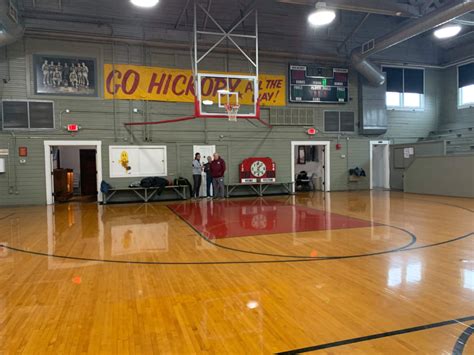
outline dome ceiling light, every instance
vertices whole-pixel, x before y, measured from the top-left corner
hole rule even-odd
[[[150,8],[155,6],[158,4],[159,0],[130,0],[130,2],[134,5],[138,7],[146,8]]]
[[[334,21],[336,14],[334,10],[326,8],[326,3],[324,2],[317,2],[316,5],[317,10],[309,15],[308,17],[308,21],[312,26],[317,27],[327,25]]]
[[[444,39],[453,37],[457,35],[461,30],[461,26],[457,25],[448,25],[440,28],[434,31],[434,34],[436,38],[440,39]]]

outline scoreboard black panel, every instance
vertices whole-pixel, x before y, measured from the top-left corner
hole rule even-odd
[[[348,102],[348,68],[332,68],[324,67],[312,64],[307,65],[289,65],[289,101],[292,103],[344,103]]]

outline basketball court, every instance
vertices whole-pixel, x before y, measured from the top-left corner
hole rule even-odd
[[[234,1],[212,0],[87,0],[76,3],[52,0],[0,0],[0,94],[2,109],[0,137],[0,354],[474,354],[474,46],[474,2],[468,0],[332,1],[288,0]]]

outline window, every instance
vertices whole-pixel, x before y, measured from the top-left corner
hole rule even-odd
[[[388,109],[407,109],[422,110],[424,107],[424,70],[422,69],[400,68],[384,67],[383,70],[386,74],[387,80],[386,105]]]
[[[458,108],[470,107],[474,106],[474,62],[464,65],[458,66]]]
[[[2,127],[4,130],[39,129],[54,129],[54,109],[53,102],[49,101],[16,101],[4,100],[2,103]]]
[[[324,128],[325,132],[355,132],[355,117],[354,112],[327,111],[324,111]]]

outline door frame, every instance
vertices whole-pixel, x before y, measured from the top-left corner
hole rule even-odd
[[[324,146],[325,150],[324,159],[324,187],[323,192],[329,192],[330,190],[330,148],[330,141],[291,141],[291,178],[293,193],[295,192],[295,150],[297,146]]]
[[[373,149],[375,145],[385,145],[387,146],[383,149],[386,149],[387,152],[385,160],[385,177],[384,188],[386,189],[390,189],[390,141],[388,140],[379,140],[375,141],[370,141],[369,144],[369,148],[370,170],[370,190],[374,189],[373,188],[373,178],[374,176],[373,171],[374,173],[373,166]]]
[[[51,164],[50,155],[51,147],[56,146],[95,146],[97,154],[96,158],[97,180],[97,201],[102,203],[102,195],[100,192],[100,186],[102,179],[102,141],[77,140],[79,141],[65,140],[61,140],[53,141],[49,140],[44,142],[45,173],[46,197],[46,204],[49,205],[54,204],[54,199],[52,194],[53,188],[53,183],[51,177],[52,170],[51,169]]]

